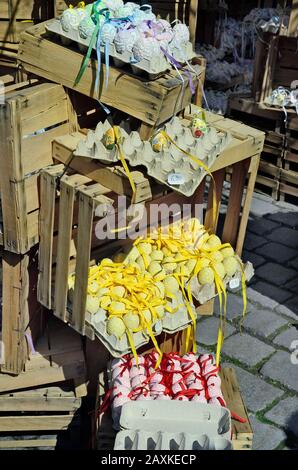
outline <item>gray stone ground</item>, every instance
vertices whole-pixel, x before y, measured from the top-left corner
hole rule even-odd
[[[222,353],[222,366],[232,365],[236,370],[242,393],[248,409],[254,433],[254,449],[266,450],[298,448],[298,275],[298,207],[280,202],[274,202],[266,196],[254,195],[244,250],[243,259],[254,263],[256,273],[247,290],[248,302],[248,311],[241,335],[240,322],[242,315],[242,291],[229,292],[228,305],[228,325]],[[219,306],[217,301],[214,316],[202,319],[198,322],[197,339],[199,350],[215,352],[219,311]]]

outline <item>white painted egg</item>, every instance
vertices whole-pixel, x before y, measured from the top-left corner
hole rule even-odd
[[[133,48],[133,46],[137,39],[137,34],[135,30],[136,29],[128,28],[130,29],[125,29],[119,30],[115,37],[114,42],[116,50],[119,54],[122,54],[126,52],[131,52]]]
[[[102,26],[101,30],[100,35],[101,33],[101,41],[103,45],[113,42],[117,33],[117,30],[115,26],[110,23],[106,23]]]
[[[84,39],[91,38],[92,35],[95,29],[95,25],[91,17],[85,17],[80,23],[78,27],[80,37]]]
[[[157,41],[153,38],[147,37],[148,38],[140,36],[138,39],[135,43],[133,47],[133,52],[134,58],[138,61],[140,61],[144,59],[147,60],[151,60],[153,56],[154,57],[161,54],[160,47]]]

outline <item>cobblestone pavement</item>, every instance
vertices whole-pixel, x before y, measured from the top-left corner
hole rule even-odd
[[[232,365],[236,370],[242,393],[248,409],[254,434],[253,448],[263,450],[281,449],[286,450],[298,448],[298,269],[298,207],[280,202],[273,202],[265,196],[255,194],[244,249],[243,259],[252,261],[255,267],[255,275],[247,290],[248,306],[242,334],[240,332],[240,322],[242,314],[242,291],[229,292],[228,301],[228,325],[222,353],[222,366]],[[215,352],[218,325],[219,305],[216,301],[214,316],[202,318],[198,323],[197,339],[199,350]]]

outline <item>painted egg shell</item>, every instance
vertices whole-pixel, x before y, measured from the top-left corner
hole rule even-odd
[[[97,6],[98,10],[100,10],[104,8],[108,8],[108,9],[113,11],[118,9],[122,7],[124,5],[123,0],[104,0]]]
[[[176,24],[173,29],[174,35],[174,41],[179,44],[184,44],[190,41],[190,34],[189,29],[185,24],[179,23],[180,24]]]
[[[116,139],[114,130],[111,128],[104,134],[103,139],[103,144],[106,148],[106,149],[110,150],[114,149],[116,143]]]
[[[130,28],[128,29],[123,29],[119,31],[118,32],[115,37],[114,42],[116,50],[119,54],[121,54],[127,52],[131,52],[134,44],[137,39],[137,34],[135,30],[136,29]]]
[[[152,147],[154,151],[155,152],[159,153],[160,152],[167,149],[169,147],[169,143],[167,139],[163,134],[159,133],[152,139]]]
[[[67,32],[68,31],[72,28],[77,28],[81,20],[82,20],[77,13],[77,9],[71,8],[64,11],[60,20],[63,30]]]
[[[161,55],[160,47],[158,43],[158,41],[153,38],[149,37],[144,37],[140,36],[133,46],[133,50],[132,50],[135,60],[140,61],[144,59],[147,60],[151,60],[153,56],[154,57],[160,55]]]
[[[122,18],[127,17],[133,15],[134,11],[138,9],[139,7],[140,6],[132,2],[129,2],[127,3],[116,10],[114,10],[114,14],[115,18]]]
[[[109,23],[106,23],[102,26],[101,31],[101,40],[102,44],[112,43],[113,42],[116,35],[117,31],[116,27]]]
[[[121,319],[117,317],[110,317],[107,323],[107,333],[110,335],[114,335],[118,338],[120,338],[124,335],[125,331],[125,325]]]
[[[78,27],[79,33],[81,38],[86,39],[92,36],[93,33],[95,28],[95,25],[91,17],[85,17],[80,23]]]

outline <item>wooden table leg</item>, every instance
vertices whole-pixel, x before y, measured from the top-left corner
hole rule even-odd
[[[239,227],[241,210],[242,206],[242,202],[246,179],[250,162],[250,159],[246,159],[233,165],[233,172],[232,176],[230,193],[226,217],[225,220],[222,238],[222,243],[230,243],[234,247],[236,247],[238,236],[238,231]]]
[[[215,219],[213,222],[213,194],[214,188],[211,182],[209,190],[207,207],[204,224],[207,230],[210,230],[215,233],[217,228],[218,221],[220,208],[221,204],[222,192],[223,185],[225,178],[225,169],[217,170],[213,175],[214,179],[216,188],[216,198],[217,206]]]
[[[243,248],[246,232],[251,203],[255,186],[259,165],[260,159],[260,155],[256,155],[251,158],[251,161],[249,171],[249,179],[243,208],[241,220],[239,228],[238,237],[236,245],[236,251],[239,256],[241,256]]]

